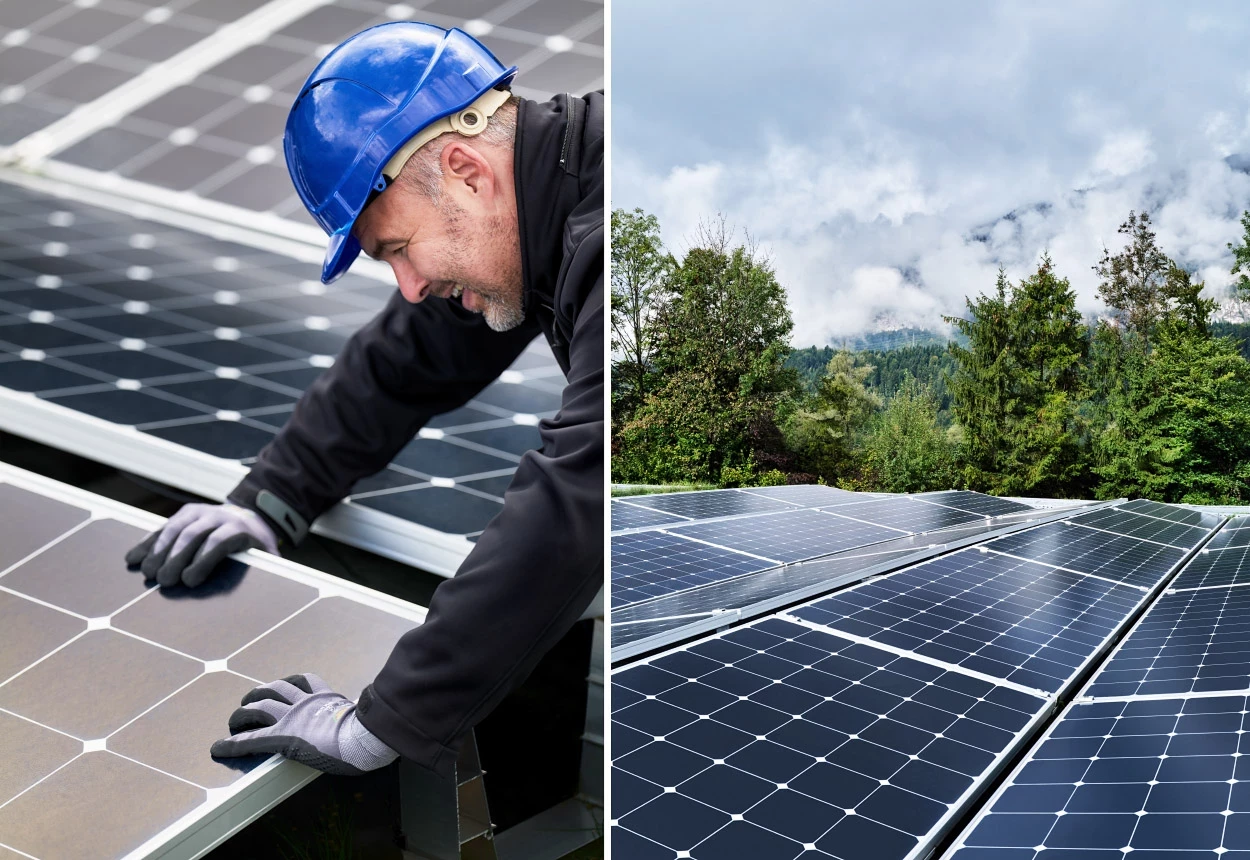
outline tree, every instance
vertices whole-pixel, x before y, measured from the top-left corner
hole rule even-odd
[[[1250,211],[1244,211],[1240,222],[1243,228],[1242,242],[1227,244],[1234,257],[1234,263],[1230,274],[1239,275],[1233,286],[1234,296],[1242,301],[1250,302]]]
[[[990,477],[1001,473],[1005,442],[1003,430],[1008,417],[1008,400],[1010,392],[1008,294],[1009,285],[1005,271],[1000,268],[994,294],[965,300],[969,318],[945,317],[967,339],[967,347],[952,342],[948,348],[957,365],[947,382],[952,396],[952,412],[962,434],[966,484],[975,489],[990,489]]]
[[[831,482],[851,482],[858,469],[858,448],[871,419],[881,406],[881,399],[867,388],[866,382],[874,370],[873,366],[858,364],[852,352],[838,351],[829,361],[822,376],[818,379],[816,392],[793,416],[788,433],[791,444],[799,454],[805,469]]]
[[[1127,220],[1118,227],[1118,232],[1129,237],[1129,243],[1117,254],[1113,255],[1104,247],[1103,258],[1093,268],[1100,278],[1099,295],[1112,311],[1118,325],[1139,335],[1141,348],[1148,353],[1154,328],[1166,309],[1165,285],[1173,263],[1158,247],[1148,212],[1138,214],[1131,211]]]
[[[773,452],[756,451],[756,440],[777,437],[764,431],[797,386],[797,374],[784,368],[792,322],[784,291],[769,264],[749,242],[735,246],[731,232],[722,220],[701,226],[691,249],[670,275],[667,300],[657,309],[655,347],[652,360],[656,380],[631,418],[620,426],[613,465],[614,474],[625,480],[718,480],[725,467],[742,468]]]
[[[931,387],[923,384],[909,374],[905,374],[904,379],[884,410],[874,421],[864,444],[864,463],[857,489],[904,493],[956,488],[960,484],[960,477],[953,446],[938,423],[938,401]]]
[[[666,284],[675,266],[674,258],[663,248],[658,219],[638,208],[630,212],[615,208],[611,214],[611,296],[613,408],[613,421],[626,420],[645,399],[658,335],[656,320]]]
[[[1080,366],[1086,354],[1085,330],[1069,282],[1057,276],[1049,256],[1044,255],[1035,273],[1012,288],[1000,269],[994,294],[967,303],[971,319],[949,318],[970,343],[967,348],[952,343],[949,349],[959,364],[950,381],[953,411],[962,431],[965,479],[970,486],[994,493],[1056,495],[1073,493],[1084,469],[1079,405],[1083,394]]]

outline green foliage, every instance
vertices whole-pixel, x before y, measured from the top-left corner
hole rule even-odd
[[[956,460],[956,449],[937,421],[939,405],[932,388],[907,375],[882,413],[876,417],[863,445],[863,463],[861,475],[850,487],[902,493],[958,488],[961,478]]]
[[[793,416],[787,429],[790,446],[798,454],[805,471],[818,475],[830,481],[850,480],[858,468],[859,446],[873,416],[881,405],[881,399],[866,387],[866,381],[873,371],[871,366],[858,364],[855,356],[847,352],[837,352],[830,359],[817,385],[817,390]]]
[[[653,333],[643,370],[613,392],[630,410],[614,417],[613,473],[616,480],[651,482],[697,481],[728,486],[757,486],[790,481],[834,483],[852,489],[904,492],[963,487],[1008,495],[1130,497],[1197,503],[1250,503],[1250,323],[1211,322],[1217,303],[1203,296],[1204,286],[1159,248],[1148,214],[1131,213],[1119,229],[1126,242],[1116,254],[1106,249],[1095,268],[1109,316],[1087,325],[1076,310],[1075,293],[1046,255],[1032,274],[1013,285],[1001,270],[993,291],[966,301],[967,315],[946,320],[956,331],[947,348],[924,344],[888,351],[851,352],[823,346],[791,351],[785,345],[792,326],[783,288],[751,247],[731,244],[722,223],[703,230],[682,263],[656,264],[645,317]],[[658,223],[638,211],[613,222],[651,261],[671,260],[658,244]],[[1250,303],[1250,217],[1244,214],[1244,241],[1231,245],[1239,278],[1233,299]],[[614,352],[626,340],[614,336]]]
[[[645,399],[653,370],[652,365],[659,335],[656,319],[663,301],[666,284],[677,263],[663,248],[658,220],[639,209],[630,212],[615,208],[611,214],[611,348],[613,356],[612,377],[613,415],[615,420],[627,420]]]
[[[1086,335],[1069,281],[1058,277],[1048,256],[1043,257],[1036,272],[1013,288],[1000,270],[994,294],[966,302],[971,319],[954,318],[950,320],[969,341],[967,349],[952,343],[950,350],[959,367],[950,379],[954,415],[962,430],[964,479],[971,487],[998,494],[1061,495],[1077,488],[1085,468],[1082,449],[1083,430],[1079,412],[1083,391],[1080,367],[1087,350]]]
[[[632,414],[618,424],[612,464],[614,480],[639,482],[716,481],[725,467],[740,467],[777,456],[763,442],[781,437],[772,425],[798,384],[794,372],[783,368],[792,322],[783,290],[769,265],[749,245],[734,245],[723,221],[702,228],[693,247],[670,274],[666,293],[657,308],[653,363],[655,381]]]

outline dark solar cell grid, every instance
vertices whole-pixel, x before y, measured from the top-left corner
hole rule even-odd
[[[1229,697],[1098,703],[1073,706],[1011,780],[990,808],[958,842],[954,860],[1014,860],[1018,858],[1076,858],[1148,857],[1155,858],[1244,857],[1250,850],[1250,765],[1240,764],[1249,749],[1246,698]]]
[[[985,545],[991,549],[1093,575],[1148,588],[1154,585],[1184,557],[1184,551],[1177,548],[1150,543],[1134,538],[1112,535],[1070,526],[1064,520],[998,538]]]
[[[878,579],[791,611],[793,616],[1031,688],[1058,692],[1143,598],[1141,591],[1033,563],[966,549]]]
[[[734,490],[715,490],[698,492],[644,495],[629,498],[632,504],[693,519],[705,519],[746,514],[776,512],[796,509],[796,505],[770,499]]]
[[[1242,585],[1250,583],[1250,546],[1226,546],[1222,548],[1213,546],[1221,537],[1228,538],[1222,531],[1188,563],[1182,572],[1171,584],[1171,589],[1184,589],[1231,585]]]
[[[686,518],[668,513],[638,506],[625,501],[613,499],[611,505],[611,527],[613,531],[688,522]]]
[[[621,607],[657,596],[695,587],[774,566],[775,562],[769,561],[660,532],[642,532],[611,537],[611,579],[613,608]]]
[[[682,648],[613,675],[613,856],[729,860],[746,857],[791,860],[799,856],[871,860],[901,859],[928,840],[1043,706],[1044,700],[773,618]]]
[[[1202,512],[1169,504],[1140,499],[1136,499],[1119,506],[1118,510],[1144,514],[1171,521],[1209,529],[1218,525],[1223,518],[1219,515]]]
[[[752,488],[744,491],[752,495],[757,495],[805,506],[814,507],[825,505],[835,505],[863,500],[871,497],[864,494],[821,485],[789,485],[784,486]]]
[[[0,184],[0,385],[215,456],[249,463],[282,427],[302,392],[327,368],[352,332],[378,311],[394,288],[350,274],[328,289],[315,280],[315,268],[272,253]],[[490,482],[512,475],[522,452],[541,443],[535,423],[558,409],[563,380],[548,349],[537,345],[467,406],[436,420],[381,473],[358,484],[353,501],[454,534],[478,533],[502,506],[502,487]]]
[[[87,511],[35,492],[0,482],[0,518],[6,546],[19,546],[0,566],[0,734],[5,763],[0,769],[0,856],[15,856],[4,845],[41,859],[124,856],[209,799],[208,790],[232,787],[262,759],[221,763],[207,755],[210,744],[225,733],[227,716],[243,695],[258,684],[299,672],[317,672],[337,690],[358,691],[372,680],[396,642],[415,622],[343,597],[321,597],[316,586],[234,562],[191,597],[185,589],[156,589],[124,565],[124,550],[143,537],[144,530],[113,519],[98,518],[75,528]],[[54,521],[63,533],[47,534]]]
[[[983,516],[917,500],[911,497],[878,500],[821,509],[835,514],[914,534],[942,529],[983,519]]]
[[[1204,547],[1213,549],[1226,547],[1235,548],[1241,548],[1250,547],[1250,528],[1240,528],[1236,529],[1225,527],[1212,538]]]
[[[1094,696],[1122,696],[1250,689],[1250,588],[1232,587],[1166,594],[1155,603],[1096,678],[1087,694]]]
[[[673,533],[789,563],[878,542],[900,536],[899,531],[830,515],[817,510],[798,510],[773,514],[766,514],[716,522],[673,526],[667,529]]]
[[[213,19],[205,0],[172,0],[160,6],[115,0],[100,0],[91,4],[66,0],[9,0],[0,4],[0,145],[10,145],[129,81],[155,63],[166,59],[212,34],[224,22]]]
[[[1029,505],[972,491],[960,490],[918,494],[917,498],[985,516],[997,516],[1031,510]]]
[[[475,5],[467,0],[405,5],[374,0],[337,0],[313,10],[257,44],[248,46],[191,81],[168,92],[57,155],[60,160],[254,210],[312,223],[294,192],[283,160],[281,140],[288,110],[318,59],[351,34],[386,21],[417,18],[444,26],[467,26],[475,32],[490,31],[482,39],[506,65],[521,61],[517,84],[523,94],[544,99],[559,91],[580,94],[603,83],[602,47],[583,40],[602,25],[603,5],[589,0],[545,0],[524,4],[493,2]]]
[[[1111,508],[1079,515],[1071,518],[1071,522],[1099,529],[1104,531],[1168,544],[1185,549],[1192,548],[1208,533],[1209,529],[1170,522],[1142,514],[1137,514],[1118,508]]]

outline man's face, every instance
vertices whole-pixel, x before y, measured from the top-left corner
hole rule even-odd
[[[492,330],[505,331],[523,322],[521,265],[515,203],[511,195],[511,169],[504,174],[509,187],[501,188],[488,158],[474,150],[468,157],[444,154],[444,176],[440,195],[436,201],[404,181],[395,182],[365,209],[353,230],[366,254],[391,265],[401,293],[409,302],[418,303],[430,297],[460,302],[466,309],[482,314]]]

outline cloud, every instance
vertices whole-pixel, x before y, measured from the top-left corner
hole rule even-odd
[[[1249,24],[1238,3],[1207,0],[1198,11],[1169,3],[1146,7],[1124,0],[1060,0],[1042,5],[988,0],[963,4],[788,2],[761,5],[740,0],[683,4],[635,0],[614,8],[613,205],[655,212],[671,249],[682,254],[700,221],[719,213],[758,240],[790,293],[797,344],[820,343],[882,324],[940,326],[942,315],[962,312],[965,298],[993,288],[999,264],[1014,281],[1029,274],[1045,251],[1076,289],[1083,312],[1099,311],[1093,267],[1105,246],[1119,248],[1118,226],[1132,210],[1151,212],[1164,250],[1200,275],[1215,293],[1230,281],[1227,243],[1240,237],[1239,213],[1250,206],[1250,107],[1250,63],[1243,56]],[[711,11],[717,18],[716,38],[693,38]],[[652,23],[663,9],[666,25]]]

